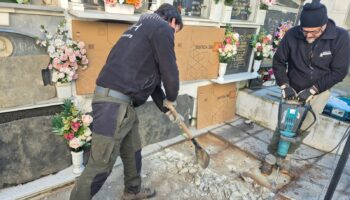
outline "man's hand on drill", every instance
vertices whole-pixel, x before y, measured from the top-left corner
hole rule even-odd
[[[313,87],[306,89],[303,90],[299,92],[297,97],[300,102],[307,103],[310,101],[317,92],[317,90],[313,85]]]
[[[287,84],[285,84],[281,86],[282,92],[282,97],[287,100],[292,100],[296,99],[297,95],[296,91],[291,87]]]

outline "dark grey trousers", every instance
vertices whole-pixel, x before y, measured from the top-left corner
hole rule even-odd
[[[89,200],[98,192],[111,172],[114,164],[118,156],[121,157],[124,167],[124,180],[125,190],[136,193],[140,190],[141,184],[141,179],[140,175],[141,167],[141,144],[138,132],[138,120],[136,112],[134,108],[130,103],[119,100],[113,97],[110,97],[95,93],[92,101],[93,115],[92,141],[91,152],[87,166],[77,181],[75,186],[72,191],[70,196],[70,200]]]

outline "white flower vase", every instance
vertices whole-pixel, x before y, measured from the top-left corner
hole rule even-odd
[[[70,98],[72,95],[72,87],[71,82],[67,83],[56,83],[56,87],[57,97],[62,99],[66,98]]]
[[[233,7],[231,6],[226,6],[225,4],[224,8],[223,15],[222,14],[223,22],[230,22],[231,20],[232,11]]]
[[[253,69],[253,73],[257,75],[258,75],[258,71],[260,68],[262,61],[263,60],[254,60]]]
[[[222,13],[223,11],[223,4],[219,3],[216,4],[213,0],[211,3],[210,14],[209,19],[217,21],[219,21]]]
[[[258,10],[256,18],[256,23],[260,25],[264,25],[266,16],[267,10],[263,10],[259,9]]]
[[[220,63],[219,66],[219,71],[218,75],[219,75],[217,79],[219,81],[224,81],[224,76],[226,72],[227,64],[228,63]]]
[[[73,170],[72,170],[74,174],[80,174],[82,173],[84,169],[83,162],[83,151],[75,152],[71,151],[72,158],[72,162]]]

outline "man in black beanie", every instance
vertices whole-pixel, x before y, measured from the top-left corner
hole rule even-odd
[[[277,84],[281,87],[282,93],[282,97],[287,100],[297,101],[302,103],[309,102],[316,114],[321,114],[330,94],[329,89],[337,83],[342,81],[348,73],[348,69],[350,62],[349,56],[350,50],[350,41],[348,32],[340,27],[337,27],[334,21],[328,18],[327,13],[327,8],[317,0],[313,0],[312,3],[305,4],[301,13],[300,21],[300,25],[292,28],[288,31],[282,40],[273,58],[273,68]],[[275,160],[273,155],[276,155],[278,143],[280,139],[280,133],[277,129],[272,138],[268,149],[270,153],[266,160],[272,165]],[[288,153],[291,154],[299,147],[303,139],[308,135],[308,130],[298,135],[299,142],[292,143]],[[305,130],[313,121],[312,115],[308,114],[300,130]],[[268,170],[265,174],[269,174],[272,172]]]

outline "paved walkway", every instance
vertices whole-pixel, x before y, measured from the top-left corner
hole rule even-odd
[[[211,163],[206,170],[199,169],[193,162],[194,157],[193,146],[188,142],[182,142],[145,157],[142,174],[144,185],[157,188],[158,194],[154,200],[211,199],[215,200],[224,199],[284,199],[313,200],[322,199],[330,179],[333,173],[332,169],[337,163],[339,156],[335,158],[334,154],[328,154],[321,158],[308,160],[296,160],[316,156],[324,153],[305,145],[301,146],[293,157],[290,177],[280,174],[278,182],[282,182],[282,186],[274,190],[263,184],[268,182],[275,177],[276,172],[270,177],[263,178],[259,181],[254,178],[260,176],[255,174],[266,152],[267,147],[272,131],[255,124],[251,126],[244,123],[244,119],[238,118],[222,126],[211,130],[209,134],[199,137],[199,141],[211,153]],[[121,165],[115,167],[111,175],[94,199],[102,200],[119,199],[123,188],[122,171]],[[333,198],[339,200],[350,200],[350,162],[348,162]],[[34,199],[59,200],[68,199],[72,185],[68,185],[37,197]],[[255,169],[251,174],[247,169]]]

